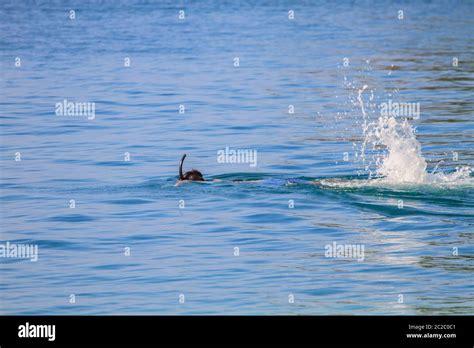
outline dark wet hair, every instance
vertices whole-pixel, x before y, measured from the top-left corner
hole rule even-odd
[[[200,171],[193,169],[192,170],[187,172],[183,175],[183,170],[182,170],[184,159],[186,158],[186,154],[184,154],[181,159],[179,167],[179,178],[180,180],[199,181],[204,181],[203,175]]]
[[[192,170],[185,173],[184,175],[184,179],[181,180],[201,181],[205,181],[204,180],[202,173],[200,171],[193,169]]]

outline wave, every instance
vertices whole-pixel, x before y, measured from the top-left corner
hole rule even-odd
[[[364,104],[363,93],[369,88],[365,84],[358,92],[354,105],[360,106],[363,122],[363,140],[356,157],[364,163],[364,169],[368,176],[368,180],[354,180],[348,181],[333,179],[321,180],[323,186],[359,187],[364,186],[394,186],[430,185],[446,187],[459,186],[472,186],[474,182],[471,175],[472,169],[468,166],[458,166],[451,173],[438,171],[439,163],[430,173],[427,169],[427,162],[422,153],[420,143],[416,137],[416,129],[412,126],[407,118],[397,118],[393,116],[381,116],[371,121]],[[372,116],[377,113],[375,104],[369,103],[366,107],[372,107]]]

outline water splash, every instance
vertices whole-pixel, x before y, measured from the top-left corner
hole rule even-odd
[[[395,182],[422,183],[426,181],[427,175],[426,169],[427,164],[421,152],[421,146],[415,135],[415,130],[409,123],[407,119],[399,122],[393,117],[380,117],[376,123],[369,125],[365,137],[366,141],[371,142],[374,148],[379,147],[383,147],[387,150],[378,156],[376,163],[377,163],[376,174],[381,177],[385,177],[387,181]]]
[[[440,163],[430,173],[427,169],[428,165],[422,153],[421,145],[416,137],[416,128],[411,125],[408,118],[403,118],[391,116],[380,116],[376,104],[372,102],[374,98],[372,89],[368,104],[364,103],[363,93],[368,90],[368,86],[364,84],[357,92],[357,97],[353,99],[353,105],[359,107],[361,111],[363,140],[355,157],[361,161],[369,178],[366,182],[359,180],[357,185],[416,184],[414,185],[426,184],[431,185],[435,184],[462,185],[472,185],[474,180],[471,176],[472,170],[469,166],[462,166],[456,167],[455,172],[445,173],[437,169]],[[324,183],[332,186],[341,184],[338,180]]]
[[[398,120],[394,117],[380,117],[377,121],[368,125],[365,137],[365,142],[371,143],[374,148],[384,148],[384,151],[379,153],[376,162],[376,172],[377,176],[383,179],[384,183],[393,183],[397,184],[401,183],[418,184],[455,183],[455,182],[466,183],[470,180],[471,168],[467,166],[461,166],[456,168],[455,172],[448,174],[441,172],[436,172],[437,166],[430,174],[427,170],[428,165],[421,151],[421,145],[416,137],[416,131],[406,118]]]

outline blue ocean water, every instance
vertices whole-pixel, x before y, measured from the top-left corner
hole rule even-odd
[[[376,184],[360,159],[360,145],[364,140],[362,111],[353,98],[367,85],[364,102],[390,100],[420,103],[421,117],[410,119],[429,172],[455,173],[457,166],[473,167],[474,55],[472,1],[337,1],[200,1],[1,1],[0,6],[0,143],[0,209],[2,242],[38,245],[38,261],[0,257],[0,314],[473,314],[474,305],[473,257],[474,193],[472,175],[443,184]],[[217,151],[227,148],[257,150],[258,164],[217,162]],[[64,101],[95,102],[95,117],[56,115],[56,104]],[[213,181],[175,186],[181,154],[188,153],[184,168],[197,168]],[[326,246],[335,244],[364,246],[364,259],[326,256]],[[411,161],[401,157],[399,171],[411,171]]]

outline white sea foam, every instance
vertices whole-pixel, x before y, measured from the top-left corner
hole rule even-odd
[[[420,144],[416,138],[414,129],[409,123],[407,119],[399,122],[393,117],[380,117],[375,124],[369,125],[365,138],[367,142],[372,143],[373,147],[385,148],[385,151],[377,158],[376,165],[377,163],[376,172],[377,176],[383,177],[388,181],[399,183],[422,183],[426,182],[428,173],[426,172],[427,164],[421,153],[421,148]]]
[[[382,177],[385,183],[429,184],[448,183],[454,183],[467,184],[472,181],[470,177],[471,168],[467,166],[461,166],[457,167],[455,172],[448,174],[434,171],[430,173],[427,170],[427,163],[421,152],[421,146],[415,135],[415,130],[410,124],[408,120],[404,119],[399,121],[393,117],[380,117],[376,123],[368,127],[368,131],[365,138],[376,147],[383,146],[386,150],[381,156],[377,164],[376,172],[378,176]]]
[[[358,92],[357,101],[361,109],[363,121],[362,130],[364,137],[358,156],[362,161],[369,176],[369,180],[353,180],[349,181],[333,180],[322,180],[321,184],[329,186],[351,187],[389,185],[457,185],[473,185],[474,181],[471,175],[472,169],[467,166],[458,166],[453,173],[444,173],[436,167],[431,173],[427,171],[428,164],[422,154],[421,145],[416,137],[416,130],[410,123],[407,118],[396,118],[392,116],[382,116],[370,122],[367,115],[362,96],[363,92],[368,88],[365,84]],[[372,151],[371,160],[367,159],[367,150]]]

